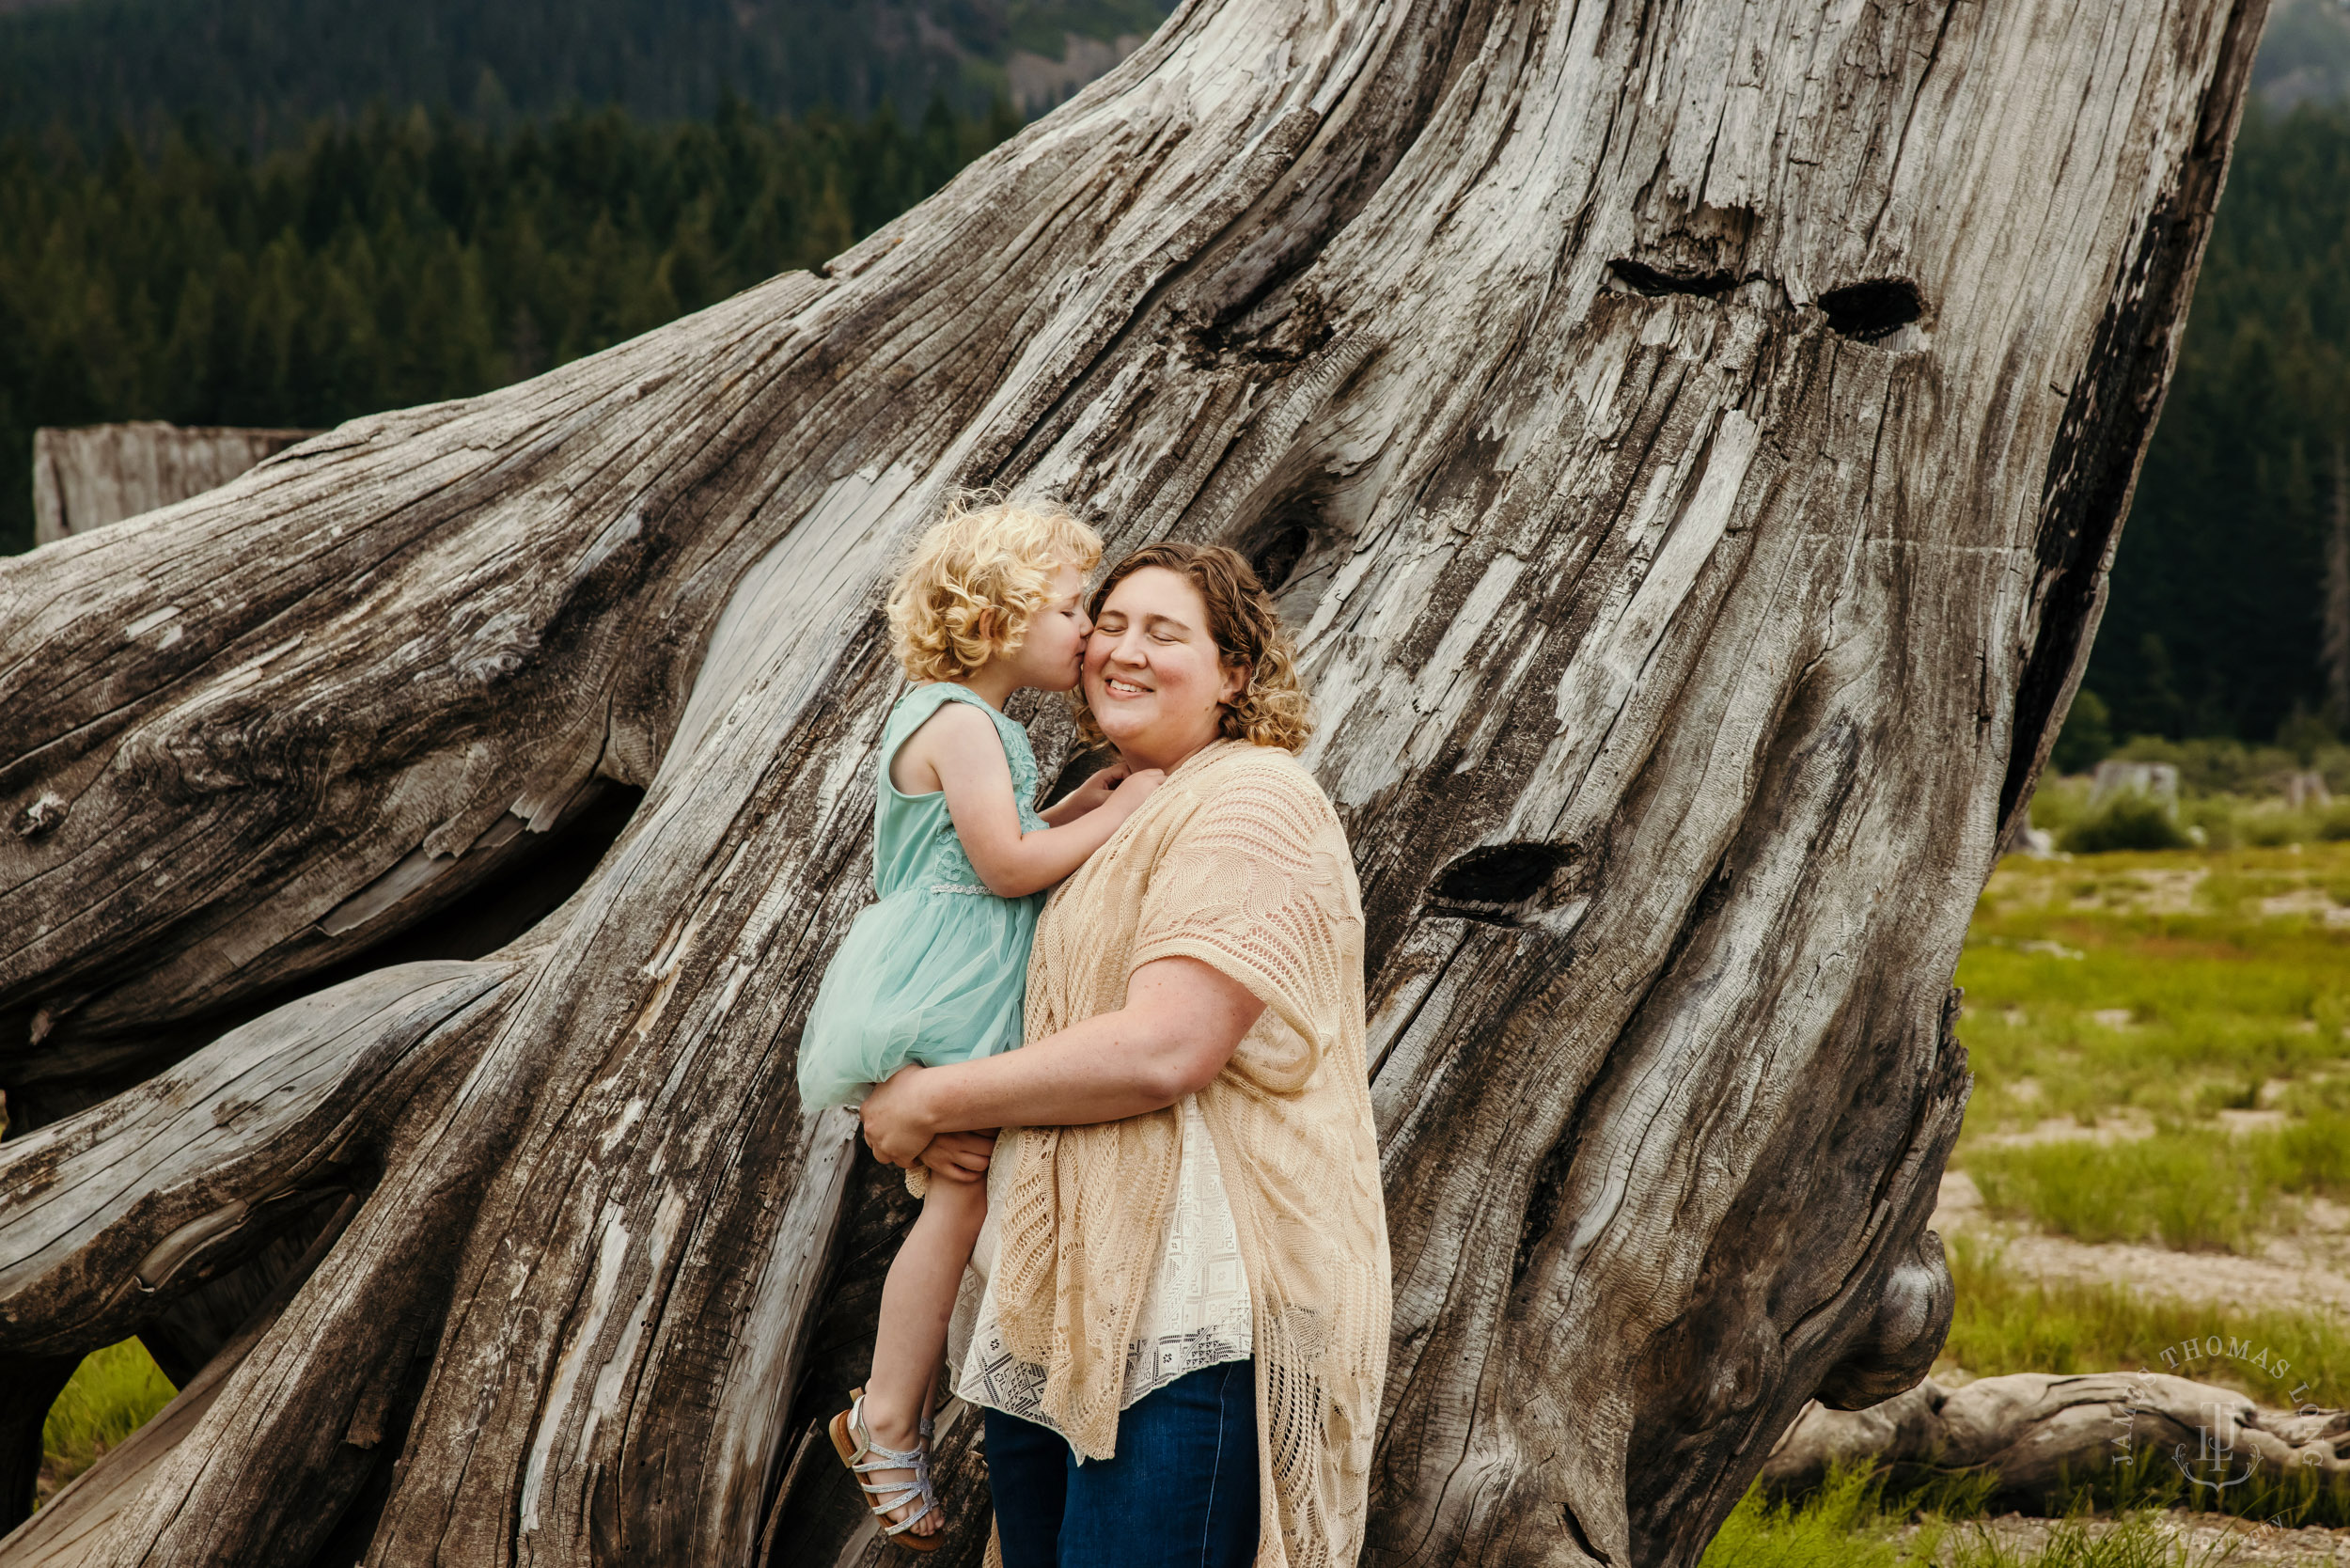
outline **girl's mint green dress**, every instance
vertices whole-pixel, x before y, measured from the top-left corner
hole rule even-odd
[[[1009,900],[990,892],[976,873],[950,822],[943,792],[905,796],[890,781],[890,763],[904,742],[947,701],[965,702],[989,715],[1004,746],[1023,833],[1047,826],[1031,807],[1040,776],[1025,730],[964,686],[941,682],[915,686],[897,700],[885,727],[876,793],[874,871],[880,902],[861,911],[826,971],[802,1037],[797,1067],[802,1105],[809,1109],[859,1103],[870,1089],[910,1062],[939,1065],[999,1052],[1022,1043],[1026,973],[1042,893]]]

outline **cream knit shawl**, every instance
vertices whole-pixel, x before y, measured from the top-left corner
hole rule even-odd
[[[1259,1568],[1348,1568],[1363,1544],[1368,1477],[1389,1332],[1390,1266],[1367,1069],[1361,901],[1343,828],[1312,776],[1285,750],[1220,741],[1185,761],[1104,847],[1055,892],[1039,920],[1027,981],[1026,1037],[1030,1042],[1124,1004],[1128,977],[1143,964],[1175,955],[1198,960],[1239,980],[1266,1006],[1219,1077],[1198,1096],[1233,1214],[1252,1301],[1261,1507]],[[1171,1108],[1111,1123],[1006,1131],[996,1156],[1016,1161],[1000,1214],[994,1291],[1007,1347],[1047,1372],[1042,1410],[1083,1455],[1114,1453],[1128,1339],[1161,1257],[1180,1149],[1179,1110]]]

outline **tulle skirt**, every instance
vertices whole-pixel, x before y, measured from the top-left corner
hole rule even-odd
[[[999,1052],[1021,1044],[1026,970],[1042,894],[1010,900],[987,893],[907,888],[862,910],[828,968],[802,1035],[797,1075],[804,1108],[852,1105],[907,1063],[937,1066]]]

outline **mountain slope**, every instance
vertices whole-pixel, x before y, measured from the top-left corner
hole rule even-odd
[[[190,116],[233,144],[272,145],[320,115],[355,112],[373,102],[448,109],[491,120],[611,102],[655,120],[705,117],[729,89],[763,110],[801,113],[823,104],[860,117],[887,102],[911,119],[934,95],[967,112],[981,112],[997,94],[1030,100],[1019,106],[1035,113],[1128,51],[1172,9],[1166,0],[408,0],[395,7],[339,0],[76,0],[0,11],[0,130],[39,130],[58,122],[85,137]]]
[[[2286,109],[2304,102],[2340,102],[2350,98],[2350,0],[2276,0],[2255,64],[2253,89],[2262,102],[2272,109]]]

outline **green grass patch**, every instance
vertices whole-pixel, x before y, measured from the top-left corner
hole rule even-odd
[[[2088,1242],[2138,1242],[2188,1250],[2249,1252],[2260,1230],[2277,1228],[2277,1195],[2253,1182],[2223,1135],[2172,1133],[2111,1144],[2073,1141],[1979,1150],[1969,1154],[1966,1166],[1994,1213]]]
[[[88,1468],[107,1450],[124,1440],[170,1401],[176,1391],[138,1340],[133,1338],[86,1356],[53,1405],[44,1422],[42,1480],[50,1489],[63,1485]]]
[[[2146,1137],[2103,1143],[2076,1140],[1977,1149],[1965,1165],[1994,1212],[2088,1242],[2132,1241],[2184,1250],[2255,1253],[2262,1233],[2292,1229],[2297,1218],[2294,1199],[2313,1194],[2336,1198],[2350,1190],[2350,1116],[2326,1106],[2283,1126],[2235,1136],[2172,1125]],[[2208,1084],[2201,1099],[2216,1108],[2239,1108],[2253,1093],[2216,1095]]]
[[[2120,851],[2152,851],[2187,849],[2194,842],[2164,805],[2144,794],[2125,791],[2074,823],[2058,838],[2061,848],[2074,854],[2094,854]]]
[[[1741,1499],[1700,1560],[1700,1568],[1895,1568],[1902,1563],[1931,1560],[1905,1550],[1897,1539],[1899,1522],[1887,1514],[1879,1484],[1865,1467],[1839,1467],[1810,1495],[1773,1504],[1757,1485]]]
[[[2125,1241],[2188,1250],[2258,1252],[2263,1236],[2296,1228],[2308,1197],[2350,1198],[2350,843],[2296,849],[2116,854],[2002,864],[1981,901],[1957,973],[1968,1003],[1962,1031],[1978,1082],[1953,1165],[1972,1175],[1994,1212],[2088,1242]],[[2095,1130],[2119,1115],[2132,1133],[2154,1125],[2153,1137],[2019,1142],[2007,1136],[2052,1120]],[[2283,1126],[2229,1129],[2226,1113],[2260,1110],[2285,1116]]]
[[[2092,1126],[2121,1109],[2217,1133],[2217,1111],[2267,1105],[2302,1113],[2332,1094],[2339,1109],[2350,1106],[2350,844],[2324,843],[2303,849],[2110,854],[2041,862],[2012,857],[1996,872],[1980,903],[1956,976],[1967,997],[1961,1029],[1978,1082],[1957,1163],[1969,1170],[1985,1135],[2059,1118]]]
[[[2159,1514],[2152,1510],[2127,1513],[2102,1529],[2084,1514],[2057,1521],[2043,1544],[2028,1552],[2006,1544],[1982,1527],[1950,1530],[1937,1560],[1941,1568],[2214,1568],[2228,1559],[2224,1544],[2199,1549],[2165,1535],[2158,1526]]]
[[[1981,1521],[1981,1488],[1965,1497],[1946,1486],[1921,1498],[1888,1498],[1881,1480],[1863,1467],[1838,1467],[1815,1492],[1773,1503],[1758,1485],[1743,1497],[1700,1560],[1700,1568],[2206,1568],[2226,1560],[2226,1544],[2199,1549],[2164,1533],[2161,1507],[2131,1507],[2107,1519],[2093,1517],[2087,1498],[2068,1516],[2054,1523],[2041,1544],[2028,1550],[2005,1543]]]

